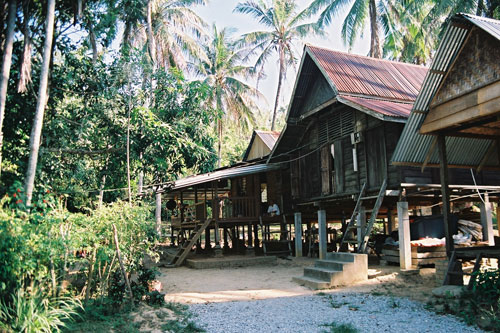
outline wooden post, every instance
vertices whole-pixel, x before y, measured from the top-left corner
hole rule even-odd
[[[494,240],[493,228],[492,217],[492,209],[491,204],[489,201],[489,197],[486,192],[484,195],[484,203],[481,203],[481,221],[483,228],[483,240],[488,242],[489,247],[495,245]]]
[[[326,211],[324,210],[318,210],[318,222],[319,244],[319,259],[326,259],[327,248],[326,237]]]
[[[398,230],[399,234],[399,244],[400,266],[401,269],[410,269],[412,265],[410,237],[409,212],[408,214],[408,202],[398,202],[397,204],[398,220],[399,226]]]
[[[207,227],[205,230],[205,250],[210,250],[211,248],[211,242],[210,227]]]
[[[366,214],[365,207],[362,205],[359,209],[357,220],[357,240],[359,245],[361,244],[365,236],[364,234],[366,227]]]
[[[254,248],[256,249],[260,247],[258,233],[258,224],[255,224],[254,227],[253,231],[254,233]]]
[[[228,249],[229,248],[228,241],[228,237],[227,232],[228,232],[226,227],[224,227],[223,230],[223,237],[224,245],[224,249]]]
[[[442,203],[443,201],[442,209],[444,224],[446,243],[446,251],[449,259],[454,248],[453,237],[452,239],[453,231],[451,230],[450,217],[450,197],[449,188],[448,169],[446,149],[446,143],[444,134],[438,134],[438,148],[440,160],[440,177],[441,183]]]
[[[396,229],[395,226],[395,222],[394,217],[392,211],[392,207],[388,208],[387,216],[388,224],[388,235],[389,235]]]
[[[247,236],[248,242],[248,248],[253,248],[253,233],[252,224],[248,224],[247,230],[248,238]]]
[[[303,256],[302,251],[302,217],[300,212],[296,212],[295,214],[294,212],[295,232],[295,256],[297,257],[301,257]]]
[[[497,219],[497,229],[499,232],[500,234],[500,203],[497,203],[496,213]]]
[[[117,229],[115,225],[116,224],[112,224],[114,235],[114,241],[116,249],[116,253],[120,266],[123,278],[124,278],[126,286],[129,296],[131,305],[133,306],[134,302],[133,301],[133,296],[131,288],[127,274],[121,257],[121,253],[119,247],[119,243]]]

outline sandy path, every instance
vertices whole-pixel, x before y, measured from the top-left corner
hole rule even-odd
[[[164,268],[160,270],[161,274],[158,278],[162,283],[164,292],[168,301],[186,304],[253,300],[293,296],[311,295],[318,292],[298,285],[292,281],[292,277],[303,275],[303,267],[314,265],[314,259],[306,258],[294,258],[290,260],[278,259],[276,265],[267,265],[237,268],[209,269],[192,269],[184,267],[169,269]],[[394,266],[370,266],[369,273],[371,277],[368,281],[332,290],[336,292],[375,292],[381,294],[410,298],[424,303],[430,296],[431,291],[436,285],[434,280],[433,269],[421,270],[420,274],[405,276],[399,273],[399,268]]]

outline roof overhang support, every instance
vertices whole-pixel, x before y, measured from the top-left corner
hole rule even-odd
[[[446,137],[442,134],[438,134],[437,139],[437,143],[440,161],[440,169],[441,189],[443,205],[442,204],[442,209],[444,224],[446,243],[446,251],[449,259],[454,248],[453,237],[453,231],[451,230],[450,217],[451,212],[450,207],[450,196],[449,185],[448,170],[446,148]]]
[[[437,136],[433,139],[431,146],[428,151],[425,158],[421,168],[421,172],[423,173],[425,168],[430,160],[431,157],[436,147],[438,139]]]

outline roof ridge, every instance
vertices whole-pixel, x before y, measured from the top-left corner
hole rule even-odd
[[[363,98],[365,99],[383,101],[398,103],[405,104],[414,104],[415,100],[406,100],[396,99],[378,96],[361,94],[354,94],[346,92],[340,91],[339,92],[338,96],[345,97]]]
[[[456,15],[459,15],[472,18],[475,19],[486,21],[492,23],[499,24],[500,26],[500,20],[495,19],[487,17],[479,16],[467,13],[459,13]]]
[[[324,50],[330,52],[334,53],[338,53],[350,56],[356,57],[373,60],[374,61],[386,62],[394,64],[412,66],[420,68],[429,68],[426,66],[409,63],[392,60],[381,58],[375,58],[368,56],[336,50],[326,48],[326,47],[317,46],[307,43],[304,45],[309,48],[315,48]]]

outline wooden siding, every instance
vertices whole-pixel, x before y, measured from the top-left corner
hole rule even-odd
[[[456,61],[448,72],[442,84],[430,106],[430,110],[420,129],[420,133],[431,133],[446,129],[465,123],[476,121],[488,116],[492,116],[500,112],[500,41],[481,30],[474,27]],[[483,127],[479,134],[494,137],[498,136],[500,132],[497,128]]]
[[[254,140],[252,144],[252,146],[248,155],[247,160],[251,160],[264,157],[265,156],[269,155],[271,151],[267,145],[263,142],[261,138],[257,135]]]
[[[317,67],[315,67],[312,76],[314,80],[307,88],[303,98],[303,100],[299,109],[299,115],[302,115],[314,109],[324,103],[334,98],[334,92],[330,85],[321,73]]]

